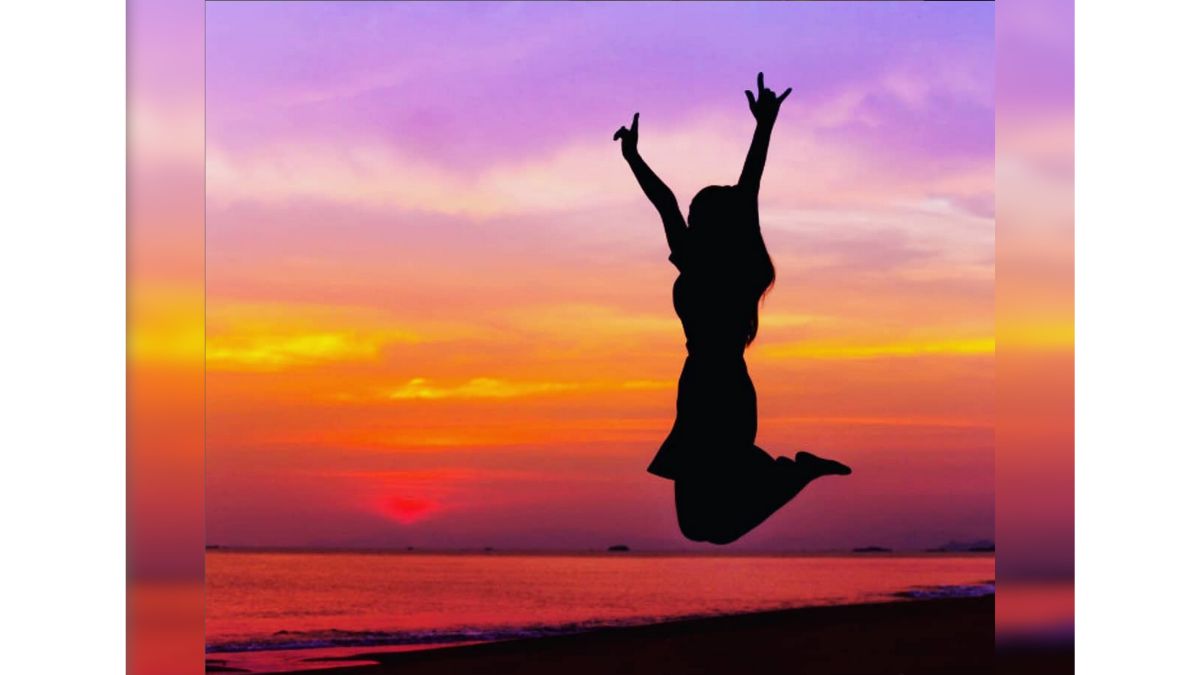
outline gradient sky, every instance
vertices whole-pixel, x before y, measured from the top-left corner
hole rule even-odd
[[[742,93],[763,69],[770,87],[794,87],[776,128],[760,199],[764,234],[779,272],[748,360],[760,397],[760,445],[780,455],[804,448],[853,465],[852,478],[820,481],[735,547],[752,549],[820,549],[871,544],[922,547],[993,534],[994,366],[994,223],[993,6],[978,4],[575,4],[211,3],[207,8],[207,412],[207,526],[209,543],[228,545],[596,548],[619,542],[641,547],[688,548],[675,527],[670,484],[644,471],[670,426],[684,340],[669,298],[673,277],[660,224],[610,140],[613,130],[641,111],[642,153],[684,203],[704,184],[735,182],[754,125]]]
[[[1074,574],[1074,421],[1075,417],[1074,338],[1074,6],[1071,0],[1021,0],[1002,4],[997,24],[997,192],[999,199],[996,246],[998,265],[996,292],[997,346],[997,539],[1004,552],[997,560],[997,573],[1003,582],[1022,579],[1071,579]],[[1021,595],[1004,592],[997,604],[998,622],[1011,612],[1027,615]],[[1046,599],[1061,609],[1047,616],[1054,618],[1073,612],[1069,594],[1053,593]]]
[[[204,222],[205,190],[203,96],[204,41],[202,4],[183,0],[129,0],[127,16],[128,55],[127,208],[127,390],[128,566],[131,582],[172,580],[199,581],[203,579],[204,503],[204,393]],[[132,664],[153,644],[170,643],[170,638],[131,641]],[[130,620],[141,624],[144,597],[130,592]],[[199,585],[192,596],[197,609],[203,606]]]

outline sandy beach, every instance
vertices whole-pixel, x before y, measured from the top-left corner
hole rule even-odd
[[[754,673],[802,673],[806,675],[846,674],[991,673],[994,667],[994,597],[983,597],[808,608],[683,621],[637,627],[606,629],[582,634],[527,640],[518,640],[415,652],[380,652],[346,657],[357,662],[372,660],[377,665],[341,667],[304,672],[335,672],[344,675],[502,674],[547,675]]]

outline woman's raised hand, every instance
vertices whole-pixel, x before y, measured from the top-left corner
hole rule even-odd
[[[790,87],[781,95],[777,96],[773,90],[764,87],[764,74],[760,72],[757,77],[758,96],[756,101],[754,94],[749,90],[745,90],[751,112],[759,122],[774,122],[777,116],[782,103],[792,91]]]
[[[613,141],[621,140],[621,150],[624,157],[629,158],[637,155],[638,129],[639,113],[635,113],[630,126],[628,127],[623,126],[614,133]]]

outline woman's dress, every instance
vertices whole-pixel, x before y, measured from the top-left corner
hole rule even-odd
[[[686,237],[669,258],[681,272],[673,287],[673,305],[682,323],[687,340],[687,356],[679,380],[674,425],[648,468],[649,473],[673,480],[691,476],[713,476],[766,453],[754,446],[757,430],[757,406],[756,393],[744,359],[746,344],[757,317],[756,306],[764,290],[760,273],[733,272],[736,264],[723,269],[689,255]]]

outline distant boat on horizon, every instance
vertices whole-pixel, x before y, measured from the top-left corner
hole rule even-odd
[[[877,546],[868,546],[864,547],[860,547],[852,549],[852,553],[890,553],[894,551],[890,548]]]
[[[613,545],[608,547],[607,552],[630,552],[631,550],[629,546],[621,544],[622,545]]]

